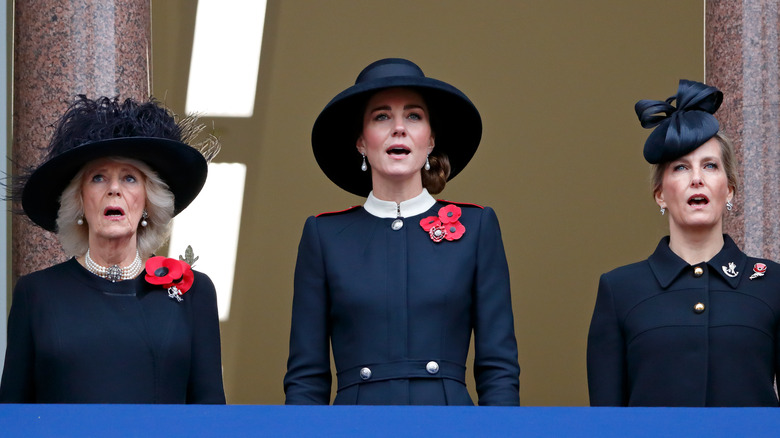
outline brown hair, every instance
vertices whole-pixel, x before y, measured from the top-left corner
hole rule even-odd
[[[736,157],[733,145],[730,139],[720,132],[712,136],[719,141],[721,151],[723,168],[727,178],[729,187],[736,193],[739,183],[736,166],[737,167]],[[671,161],[667,161],[653,165],[653,170],[651,180],[653,197],[662,189],[663,176]]]
[[[451,168],[449,160],[445,153],[438,153],[434,151],[428,157],[430,165],[430,170],[425,170],[424,168],[421,170],[423,187],[431,194],[437,194],[444,190],[447,181],[450,174]]]

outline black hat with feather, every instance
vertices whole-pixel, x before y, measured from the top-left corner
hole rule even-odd
[[[187,117],[179,121],[153,98],[143,102],[128,99],[121,101],[117,98],[102,97],[92,100],[80,94],[57,123],[54,135],[49,144],[47,158],[42,164],[17,177],[12,198],[21,200],[24,213],[36,224],[47,230],[55,232],[61,194],[77,173],[89,162],[103,157],[118,157],[136,159],[149,165],[168,186],[174,197],[174,214],[178,214],[192,202],[205,184],[208,163],[219,150],[219,145],[213,137],[200,145],[192,146],[188,144],[201,130],[194,117]]]

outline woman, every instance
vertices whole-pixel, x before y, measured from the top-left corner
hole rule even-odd
[[[0,402],[23,403],[225,403],[221,373],[220,342],[215,290],[208,276],[191,270],[188,262],[149,256],[168,238],[171,218],[192,202],[206,181],[207,161],[219,150],[216,141],[204,142],[202,152],[186,144],[200,129],[188,118],[177,124],[172,115],[153,100],[142,102],[104,98],[91,100],[81,95],[60,120],[51,141],[47,160],[22,179],[17,191],[26,215],[42,228],[56,233],[70,260],[20,278],[15,286],[8,324],[8,343],[0,393]]]
[[[496,215],[491,208],[435,200],[429,193],[440,193],[447,181],[462,170],[478,148],[482,128],[479,113],[467,97],[451,85],[424,76],[418,65],[403,59],[384,59],[367,66],[359,75],[355,85],[340,93],[325,107],[313,126],[312,143],[315,156],[325,174],[343,190],[368,198],[363,206],[308,218],[298,252],[288,368],[284,383],[287,404],[329,404],[331,386],[330,345],[339,379],[335,404],[473,405],[465,384],[466,359],[473,331],[475,348],[474,373],[480,405],[518,405],[518,368],[507,264]]]
[[[592,406],[779,406],[773,385],[780,363],[780,266],[770,261],[746,256],[723,231],[723,216],[730,210],[737,187],[736,162],[731,144],[718,132],[719,124],[713,115],[722,102],[722,93],[714,87],[681,79],[677,93],[665,102],[644,100],[637,103],[636,110],[643,127],[656,127],[645,143],[644,157],[655,166],[653,194],[662,214],[669,218],[669,235],[661,240],[653,254],[645,261],[618,268],[601,276],[597,299],[588,337],[588,378]]]

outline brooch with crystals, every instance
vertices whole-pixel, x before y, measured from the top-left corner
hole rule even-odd
[[[748,279],[752,280],[756,278],[764,276],[766,272],[767,268],[766,264],[762,263],[755,263],[753,269],[754,273]]]
[[[430,216],[425,218],[420,221],[420,225],[429,235],[432,240],[437,243],[443,240],[453,241],[461,238],[465,232],[465,226],[458,221],[461,216],[461,208],[455,205],[451,204],[441,208],[438,212],[438,216]]]
[[[722,269],[724,273],[728,276],[732,278],[735,277],[740,273],[736,271],[736,264],[732,262],[728,262],[728,269],[726,266],[722,266]]]
[[[155,285],[159,285],[166,289],[169,297],[179,302],[183,301],[182,295],[190,289],[194,280],[194,275],[191,266],[197,258],[193,258],[192,250],[189,246],[185,252],[186,259],[180,256],[180,260],[158,256],[152,257],[147,260],[145,268],[146,272],[145,279],[148,283]]]

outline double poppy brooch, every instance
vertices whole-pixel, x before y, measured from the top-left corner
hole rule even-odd
[[[428,232],[431,239],[437,243],[443,240],[453,241],[461,238],[465,232],[465,226],[459,222],[461,215],[461,208],[456,205],[451,204],[441,208],[438,212],[438,216],[430,216],[425,218],[420,221],[420,225],[424,231]]]
[[[185,252],[186,259],[180,256],[180,260],[159,256],[152,257],[147,260],[145,267],[146,274],[145,279],[148,283],[161,286],[167,290],[169,297],[179,302],[183,301],[182,295],[190,289],[194,281],[194,275],[191,266],[197,258],[193,258],[192,248],[188,246]]]

